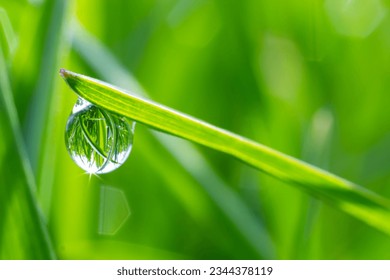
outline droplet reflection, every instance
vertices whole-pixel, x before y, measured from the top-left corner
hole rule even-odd
[[[66,126],[65,137],[66,146],[69,153],[74,162],[85,171],[91,174],[99,174],[111,172],[123,164],[129,155],[132,147],[135,122],[131,124],[124,118],[106,111],[92,104],[81,98],[79,98],[74,106]]]

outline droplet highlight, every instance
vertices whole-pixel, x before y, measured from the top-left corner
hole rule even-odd
[[[130,122],[125,118],[112,113],[98,107],[79,97],[69,117],[66,125],[65,138],[66,147],[72,159],[77,165],[90,174],[101,174],[110,172],[121,166],[127,159],[131,151],[133,141],[135,122]]]

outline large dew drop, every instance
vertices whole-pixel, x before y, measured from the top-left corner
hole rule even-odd
[[[76,103],[68,120],[65,133],[65,140],[67,149],[71,157],[76,164],[88,173],[97,174],[107,173],[113,171],[123,164],[129,155],[132,147],[135,122],[131,124],[124,118],[106,111],[97,107],[83,99],[79,98]]]

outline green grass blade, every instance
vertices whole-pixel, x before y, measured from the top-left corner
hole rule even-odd
[[[65,39],[64,37],[67,17],[72,1],[51,0],[44,3],[43,7],[44,11],[43,30],[39,30],[39,34],[42,34],[44,41],[40,54],[41,63],[39,69],[39,74],[34,93],[25,123],[25,134],[27,150],[34,173],[36,174],[39,198],[44,212],[48,217],[50,212],[52,191],[55,171],[56,145],[57,141],[53,141],[57,134],[54,132],[57,128],[55,124],[56,112],[59,106],[59,95],[53,94],[56,90],[57,83],[53,76],[60,62],[61,56],[65,51],[67,47],[64,43]]]
[[[12,27],[12,25],[8,17],[7,12],[3,9],[5,8],[0,7],[0,29],[4,35],[4,39],[8,45],[8,50],[11,55],[14,53],[18,43],[17,37]]]
[[[256,216],[239,195],[235,192],[215,173],[210,165],[198,150],[190,143],[157,131],[151,131],[153,136],[162,144],[162,148],[165,148],[186,171],[191,176],[196,180],[197,184],[194,184],[193,188],[199,187],[203,188],[232,224],[254,249],[261,258],[270,259],[275,259],[275,248],[270,236],[264,224],[260,218]],[[147,97],[146,92],[130,72],[123,67],[115,58],[99,41],[86,31],[79,24],[75,24],[75,35],[73,39],[73,47],[81,56],[100,76],[114,84],[117,84],[124,88],[130,88],[137,92],[140,96]],[[186,200],[185,204],[196,220],[200,221],[197,212],[196,207],[190,206],[193,203]],[[169,165],[159,165],[156,169],[164,178],[168,170],[173,168]],[[181,191],[175,187],[175,194],[179,196],[181,200],[185,199]],[[192,180],[186,179],[185,186],[193,185]],[[175,180],[169,180],[172,185],[177,186],[177,175]],[[194,169],[194,162],[198,167]],[[144,156],[149,156],[146,151]],[[186,151],[185,155],[180,151]],[[150,146],[147,150],[152,150]]]
[[[40,70],[39,79],[37,82],[36,88],[28,116],[28,121],[26,137],[28,140],[27,147],[31,162],[34,171],[37,171],[38,167],[41,150],[41,145],[45,127],[47,114],[50,103],[53,84],[55,80],[50,78],[54,75],[50,72],[55,68],[58,63],[58,50],[60,47],[62,38],[61,38],[66,8],[68,4],[67,1],[52,0],[52,1],[47,2],[44,15],[48,18],[45,22],[47,28],[44,32],[45,40],[41,55],[42,60]]]
[[[309,193],[329,203],[376,228],[390,235],[390,214],[389,201],[372,192],[346,180],[262,145],[245,138],[209,124],[159,104],[123,91],[98,80],[91,78],[62,69],[61,74],[69,85],[78,95],[94,104],[113,112],[122,115],[156,129],[200,144],[231,155],[246,163],[275,177],[294,184],[300,187]]]
[[[6,152],[4,156],[0,155],[0,248],[0,259],[4,258],[11,259],[54,259],[55,255],[46,224],[45,220],[42,214],[36,198],[36,191],[35,180],[27,154],[21,131],[16,107],[13,100],[13,96],[3,53],[0,46],[0,109],[3,102],[5,110],[0,110],[0,118],[4,114],[8,122],[0,126],[0,132],[2,139],[6,144]]]

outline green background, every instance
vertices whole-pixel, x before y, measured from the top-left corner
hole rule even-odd
[[[61,67],[101,79],[132,91],[147,93],[151,99],[299,158],[368,188],[386,197],[390,197],[390,112],[389,108],[390,68],[390,2],[378,0],[306,0],[302,1],[272,0],[178,0],[116,1],[0,0],[1,35],[0,74],[0,259],[241,259],[390,259],[390,240],[388,236],[288,185],[259,172],[230,157],[188,142],[154,132],[141,125],[136,126],[132,153],[124,165],[108,175],[89,176],[76,166],[68,155],[64,143],[65,124],[77,97],[66,85],[57,73]],[[259,233],[267,231],[268,239]]]

